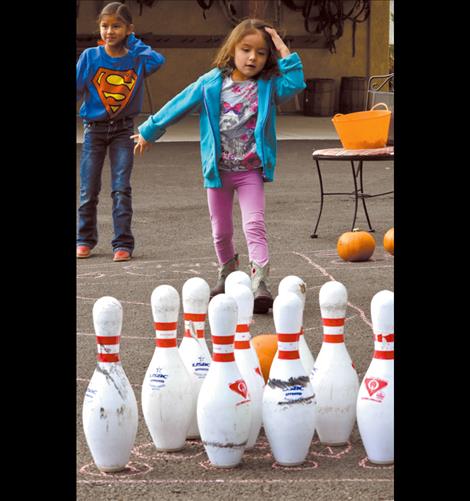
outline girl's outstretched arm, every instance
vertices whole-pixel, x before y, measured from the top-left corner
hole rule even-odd
[[[146,142],[154,142],[166,132],[166,128],[176,123],[191,112],[197,110],[201,105],[203,98],[203,87],[201,78],[191,84],[165,104],[158,112],[151,116],[142,124],[138,128],[140,135]]]

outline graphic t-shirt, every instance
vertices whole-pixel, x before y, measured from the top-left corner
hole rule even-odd
[[[227,171],[246,171],[261,167],[261,162],[256,152],[256,146],[254,134],[257,119],[258,103],[256,80],[234,81],[228,76],[223,80],[221,95],[221,112],[219,121],[222,151],[219,168]]]
[[[100,121],[135,116],[141,112],[144,93],[144,78],[155,72],[165,61],[164,57],[137,38],[131,33],[127,40],[128,53],[121,57],[112,57],[107,54],[103,45],[87,48],[81,54],[77,63],[76,74],[77,100],[83,100],[80,110],[80,116],[84,119],[90,121]]]

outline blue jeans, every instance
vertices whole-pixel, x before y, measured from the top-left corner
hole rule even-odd
[[[132,203],[130,179],[133,166],[133,155],[134,143],[130,137],[133,133],[133,118],[128,118],[114,121],[84,123],[84,139],[80,163],[80,203],[78,211],[79,219],[78,224],[77,245],[85,245],[91,248],[95,247],[98,241],[97,220],[97,210],[98,198],[101,188],[101,174],[108,147],[111,167],[111,179],[112,215],[114,235],[112,242],[113,251],[120,250],[127,250],[132,254],[134,247],[134,238],[131,231],[132,209]]]

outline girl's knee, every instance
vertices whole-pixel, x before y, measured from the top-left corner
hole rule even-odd
[[[264,218],[262,215],[258,215],[258,216],[251,218],[243,222],[243,228],[245,235],[249,236],[250,235],[261,236],[259,235],[266,236],[266,228]]]
[[[233,237],[233,232],[222,232],[220,233],[216,232],[214,233],[213,234],[213,240],[216,245],[231,242]]]

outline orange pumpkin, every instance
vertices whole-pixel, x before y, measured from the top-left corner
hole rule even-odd
[[[371,257],[375,249],[375,239],[369,232],[355,230],[353,231],[343,233],[339,238],[337,244],[337,250],[338,254],[343,260],[355,262],[358,261],[366,261]]]
[[[274,357],[278,348],[277,343],[277,334],[259,334],[252,338],[253,345],[257,353],[260,364],[261,369],[265,382],[267,382],[269,375],[270,368]]]
[[[393,227],[387,231],[384,236],[383,243],[384,249],[392,255],[394,255],[394,227]]]

